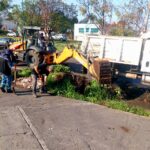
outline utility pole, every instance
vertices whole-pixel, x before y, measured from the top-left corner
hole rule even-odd
[[[103,0],[102,9],[102,35],[104,35],[105,31],[104,33],[105,29],[105,10],[106,4],[106,0]]]
[[[42,21],[42,28],[44,32],[46,41],[46,46],[48,44],[49,40],[49,5],[48,0],[43,1],[45,0],[41,0],[41,6],[40,4],[41,9]]]
[[[24,18],[25,20],[24,15],[24,1],[22,0],[22,14],[23,16],[22,21],[23,19],[22,24],[22,41],[26,40],[25,39],[25,35],[23,27],[24,27]],[[23,50],[25,50],[25,45],[23,43]]]
[[[150,15],[150,0],[148,3],[147,9],[148,8],[147,16],[146,19],[145,28],[145,32],[147,32],[149,23]]]
[[[24,1],[22,0],[21,4],[22,6],[21,5],[22,9],[23,17],[23,23],[22,21],[24,27]]]

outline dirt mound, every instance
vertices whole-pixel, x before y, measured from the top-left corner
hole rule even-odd
[[[140,101],[143,101],[145,103],[150,103],[150,92],[146,91],[144,94],[134,100]]]
[[[146,89],[130,86],[124,86],[124,88],[122,88],[122,99],[128,103],[129,104],[135,106],[139,106],[150,110],[150,93],[148,89]]]

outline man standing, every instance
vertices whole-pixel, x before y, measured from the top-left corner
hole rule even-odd
[[[32,70],[32,83],[33,97],[37,98],[35,97],[37,97],[36,91],[37,87],[37,82],[38,78],[40,78],[42,83],[42,85],[40,91],[42,93],[47,92],[46,86],[45,85],[46,79],[45,77],[44,79],[44,75],[46,75],[46,78],[49,74],[53,69],[53,67],[48,65],[44,63],[39,63],[37,66],[36,64]]]
[[[0,65],[1,81],[0,88],[2,92],[12,93],[11,84],[12,86],[12,80],[11,69],[13,61],[13,55],[11,51],[9,50],[5,50],[1,53],[0,58]]]

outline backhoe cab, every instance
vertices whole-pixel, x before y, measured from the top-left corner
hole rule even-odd
[[[25,57],[29,54],[27,53],[32,53],[33,51],[38,53],[39,52],[46,51],[50,51],[51,53],[57,50],[56,49],[54,46],[54,42],[53,42],[49,31],[47,34],[46,34],[42,28],[35,26],[24,26],[22,30],[22,39],[21,37],[20,41],[14,43],[9,47],[15,54],[18,60],[27,62],[29,60]],[[27,63],[28,65],[28,62]]]

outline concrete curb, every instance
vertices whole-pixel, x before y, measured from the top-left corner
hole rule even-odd
[[[41,138],[36,129],[31,122],[29,118],[24,111],[20,106],[17,106],[18,109],[21,114],[26,122],[27,122],[28,125],[32,131],[36,138],[43,150],[49,150],[46,145],[43,139]]]

